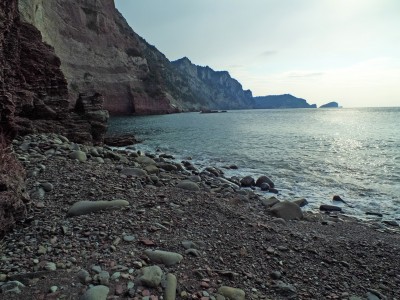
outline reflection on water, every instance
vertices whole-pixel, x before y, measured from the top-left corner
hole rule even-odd
[[[110,128],[110,132],[130,132],[146,142],[140,147],[157,148],[184,156],[192,156],[199,165],[215,165],[236,164],[241,168],[237,171],[230,171],[229,175],[270,175],[274,179],[284,198],[305,197],[311,202],[311,207],[316,207],[323,202],[329,202],[333,194],[339,194],[360,209],[351,213],[362,213],[370,209],[378,210],[399,217],[398,200],[400,196],[399,176],[400,172],[400,108],[317,109],[231,111],[224,114],[205,114],[193,113],[158,116],[112,118]]]

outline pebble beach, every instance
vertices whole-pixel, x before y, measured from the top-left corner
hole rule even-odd
[[[335,212],[307,212],[300,209],[301,200],[279,201],[279,196],[266,199],[249,188],[243,188],[240,183],[223,176],[223,171],[211,166],[205,170],[199,170],[188,161],[176,164],[171,153],[156,153],[146,154],[106,147],[95,147],[72,143],[65,137],[56,134],[20,136],[13,144],[14,152],[27,170],[27,191],[30,195],[27,218],[1,240],[0,281],[0,299],[152,299],[200,299],[204,300],[225,299],[347,299],[351,300],[400,299],[400,232],[397,223],[387,224],[376,221],[365,222]]]

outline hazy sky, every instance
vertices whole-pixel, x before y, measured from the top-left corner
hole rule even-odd
[[[194,64],[207,65],[216,70],[226,70],[243,85],[244,89],[252,89],[254,96],[289,93],[319,105],[331,101],[336,101],[345,107],[364,106],[400,106],[400,0],[115,0],[117,7],[134,30],[151,44],[153,44],[171,60],[187,56]]]

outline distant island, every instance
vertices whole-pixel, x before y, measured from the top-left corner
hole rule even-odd
[[[339,108],[339,104],[336,102],[330,102],[326,104],[320,106],[320,108]]]
[[[316,104],[310,104],[304,99],[296,97],[290,94],[285,94],[281,95],[274,95],[254,97],[254,109],[276,109],[297,108],[317,108]]]

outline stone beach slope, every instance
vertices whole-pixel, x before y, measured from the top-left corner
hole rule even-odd
[[[400,299],[400,237],[397,227],[387,227],[379,222],[363,223],[339,214],[305,213],[293,202],[281,202],[270,207],[277,200],[263,198],[249,189],[244,189],[223,177],[221,170],[211,167],[206,170],[198,170],[188,161],[179,164],[172,162],[172,156],[159,153],[150,157],[133,152],[117,151],[107,147],[93,147],[70,143],[65,137],[54,134],[19,137],[13,144],[14,151],[27,171],[27,190],[31,200],[27,207],[27,218],[1,240],[0,281],[0,299],[200,299],[204,300],[221,299]],[[264,177],[263,188],[275,188]],[[248,177],[241,185],[253,184]]]

